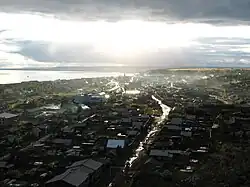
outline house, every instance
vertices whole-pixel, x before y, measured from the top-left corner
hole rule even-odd
[[[32,128],[32,134],[37,137],[44,136],[44,135],[48,134],[50,126],[51,125],[45,124],[41,124]]]
[[[116,110],[115,108],[116,112],[121,113],[125,113],[129,114],[129,110],[126,108],[116,108]]]
[[[133,137],[138,135],[139,133],[140,135],[140,132],[136,130],[128,130],[127,133],[128,136]]]
[[[69,134],[74,132],[74,128],[68,127],[70,126],[66,126],[61,129],[63,133],[67,133],[65,134],[69,133]]]
[[[40,137],[40,133],[43,131],[41,129],[37,127],[33,127],[32,130],[32,134],[36,137]]]
[[[72,143],[72,139],[67,139],[55,138],[57,139],[53,139],[52,142],[53,143],[59,145],[70,146]]]
[[[176,154],[183,155],[187,155],[190,154],[186,152],[181,150],[165,150],[167,151],[171,154]]]
[[[149,154],[150,159],[151,158],[154,158],[158,160],[171,161],[173,160],[174,156],[175,155],[170,153],[166,150],[156,149],[152,149]]]
[[[166,150],[152,149],[149,154],[149,156],[154,157],[167,157],[172,158],[173,156],[174,155],[168,152],[170,151]]]
[[[75,103],[63,103],[61,107],[62,110],[63,108],[64,112],[69,113],[76,114],[81,110],[82,110],[81,106]]]
[[[123,123],[131,123],[132,122],[132,118],[122,118],[121,121]]]
[[[150,119],[150,116],[145,114],[140,114],[138,117],[138,119],[142,120],[141,121],[145,122]]]
[[[46,187],[58,187],[56,186],[64,187],[87,187],[99,181],[102,171],[104,164],[100,162],[90,159],[86,159],[84,160],[75,162],[70,166],[68,166],[66,171],[62,174],[58,175],[46,182]]]
[[[171,120],[171,124],[176,125],[181,125],[183,121],[182,118],[172,118]]]
[[[116,139],[118,140],[114,139],[109,139],[107,143],[107,148],[116,149],[118,147],[124,148],[125,144],[125,140]]]
[[[224,119],[224,123],[228,125],[231,125],[235,123],[235,118],[233,117],[228,117],[228,119]]]
[[[162,168],[164,164],[164,163],[157,160],[151,157],[152,158],[150,158],[144,163],[142,167],[144,167],[142,168],[148,171],[153,171],[159,168]]]
[[[97,103],[101,103],[105,101],[105,97],[101,95],[95,94],[96,95],[92,94],[86,94],[82,95],[78,95],[73,98],[73,102],[79,104],[84,104]]]
[[[150,116],[146,114],[142,114],[141,116],[140,114],[140,118],[144,119],[148,119]]]
[[[0,124],[3,125],[8,125],[12,123],[16,120],[18,119],[19,115],[10,113],[1,113],[0,116]]]
[[[27,187],[28,186],[28,182],[26,181],[22,181],[14,179],[11,179],[8,183],[7,181],[7,186],[13,186],[18,187],[16,186],[21,187]]]
[[[191,114],[187,114],[186,117],[187,119],[191,120],[195,120],[196,119],[196,115]]]
[[[9,169],[13,167],[15,166],[13,164],[9,164],[5,161],[0,161],[0,170],[3,169]]]
[[[142,122],[133,122],[132,125],[134,128],[140,130],[141,128],[142,126],[143,128],[144,123]]]
[[[183,129],[179,126],[175,125],[167,125],[163,126],[170,130],[173,130],[180,131]]]
[[[191,137],[192,135],[192,131],[181,131],[181,136],[187,137]]]

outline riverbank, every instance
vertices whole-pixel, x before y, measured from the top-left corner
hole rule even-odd
[[[153,141],[154,141],[154,138],[158,131],[159,133],[161,124],[165,122],[166,121],[169,114],[171,110],[171,108],[163,103],[162,101],[157,98],[153,95],[152,94],[152,99],[157,102],[160,106],[162,110],[162,114],[159,119],[153,122],[150,129],[149,130],[147,135],[143,141],[141,143],[140,141],[140,146],[136,149],[135,154],[136,152],[136,157],[132,157],[131,161],[130,162],[132,171],[136,167],[141,167],[139,166],[134,166],[133,163],[139,162],[140,158],[142,159],[144,153],[145,155],[145,147],[147,147],[147,143],[148,144]],[[143,163],[142,161],[141,164]]]
[[[160,105],[162,110],[162,114],[159,118],[159,119],[152,121],[147,121],[151,123],[149,126],[147,123],[148,128],[148,132],[144,138],[143,137],[139,143],[139,146],[133,151],[133,155],[125,162],[125,166],[124,167],[116,177],[117,178],[119,178],[119,186],[129,186],[131,181],[129,182],[131,176],[136,173],[137,170],[143,165],[147,158],[146,153],[147,149],[146,148],[149,141],[153,141],[155,136],[158,131],[160,131],[160,125],[166,121],[164,120],[167,120],[168,115],[171,110],[171,108],[164,104],[163,103],[163,102],[152,95],[152,99]],[[115,180],[109,185],[112,186],[117,186],[116,180]]]

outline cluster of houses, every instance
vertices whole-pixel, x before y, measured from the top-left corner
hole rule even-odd
[[[197,185],[202,176],[197,175],[197,172],[206,161],[210,154],[216,151],[216,142],[230,141],[236,143],[247,143],[250,136],[249,122],[250,122],[250,105],[226,104],[216,101],[213,103],[204,102],[196,106],[187,106],[180,108],[174,107],[170,113],[168,119],[161,127],[159,131],[155,132],[155,136],[152,136],[145,145],[147,155],[147,159],[144,165],[141,167],[140,172],[144,173],[144,177],[150,173],[157,173],[171,184],[171,182],[187,185]]]
[[[172,84],[172,88],[165,91],[164,87],[157,88],[155,92],[149,88],[148,94],[141,92],[140,96],[118,95],[107,100],[105,94],[93,95],[80,95],[73,98],[73,102],[66,101],[59,106],[52,105],[33,109],[29,109],[20,114],[4,113],[0,114],[0,146],[1,150],[0,157],[0,186],[40,187],[38,186],[52,187],[63,186],[61,187],[103,186],[108,185],[110,181],[124,171],[126,161],[130,159],[136,149],[144,139],[151,128],[153,117],[145,113],[145,105],[153,108],[160,107],[151,98],[151,93],[164,93],[163,98],[168,98],[165,104],[173,107],[166,121],[159,125],[159,129],[153,132],[142,147],[143,163],[138,170],[148,173],[156,173],[170,183],[180,182],[196,184],[200,177],[196,175],[196,171],[200,168],[207,156],[214,151],[214,140],[221,141],[227,138],[236,142],[241,142],[250,138],[250,104],[226,104],[216,98],[203,95],[197,88],[177,89]],[[142,179],[151,183],[149,175],[145,175]]]
[[[169,120],[162,126],[160,131],[156,134],[152,141],[147,145],[148,154],[150,159],[148,163],[152,162],[152,160],[156,160],[163,163],[168,165],[172,165],[171,168],[175,165],[179,168],[178,172],[192,173],[199,162],[199,158],[204,154],[208,153],[210,149],[209,141],[210,137],[209,129],[211,128],[211,124],[207,123],[202,124],[202,122],[196,114],[191,114],[187,112],[181,116],[179,115],[173,110],[170,115]]]
[[[3,174],[0,178],[1,185],[6,186],[44,186],[48,187],[59,186],[65,187],[96,186],[107,183],[124,167],[124,164],[131,154],[132,150],[139,144],[139,140],[145,136],[152,119],[149,115],[144,114],[139,105],[133,106],[130,104],[135,100],[131,99],[125,104],[122,102],[116,102],[117,100],[107,103],[103,106],[96,104],[92,104],[87,111],[61,113],[61,108],[48,108],[44,107],[39,109],[26,111],[25,113],[18,115],[7,113],[0,114],[1,124],[1,128],[6,127],[6,132],[1,140],[6,149],[5,154],[1,152],[0,165],[0,169]],[[39,113],[44,113],[44,111],[51,111],[51,115],[38,116]],[[20,141],[11,140],[11,137],[20,139]]]

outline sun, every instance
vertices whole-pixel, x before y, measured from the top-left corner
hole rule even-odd
[[[115,22],[109,22],[101,20],[91,21],[85,21],[61,20],[54,17],[42,16],[43,15],[15,14],[1,14],[0,19],[4,24],[8,26],[9,31],[2,34],[2,37],[9,38],[14,38],[17,40],[22,40],[47,42],[56,46],[56,44],[64,46],[84,45],[89,46],[96,52],[110,57],[119,58],[123,58],[136,57],[147,53],[151,53],[159,50],[169,48],[189,46],[197,31],[195,24],[179,24],[181,23],[169,24],[158,21],[130,20],[122,20]],[[21,25],[17,19],[18,18],[22,20]]]
[[[110,56],[123,58],[126,57],[132,57],[147,53],[154,52],[162,49],[178,47],[183,47],[191,45],[192,37],[187,33],[183,35],[182,30],[174,25],[168,25],[161,23],[154,22],[138,21],[133,20],[131,21],[121,21],[112,25],[108,25],[100,32],[102,32],[101,36],[99,35],[100,40],[96,40],[95,46],[96,51],[104,53]]]

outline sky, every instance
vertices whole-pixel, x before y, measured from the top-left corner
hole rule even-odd
[[[192,66],[205,67],[217,66],[222,67],[248,67],[250,63],[250,0],[166,0],[21,0],[0,0],[0,68],[55,67],[88,66],[141,66],[188,67]]]

